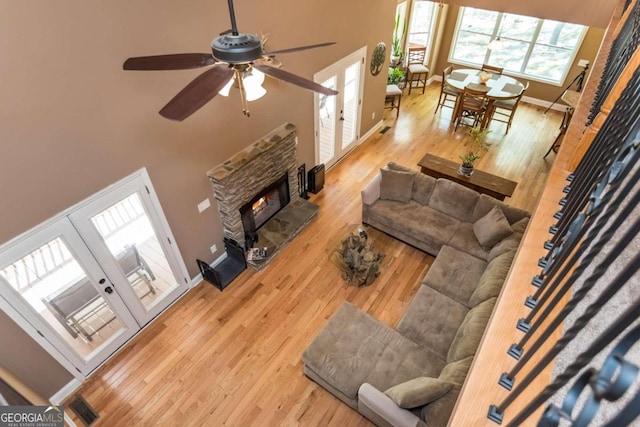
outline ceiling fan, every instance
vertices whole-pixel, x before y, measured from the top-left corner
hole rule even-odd
[[[182,121],[198,110],[218,94],[226,95],[234,82],[240,92],[244,115],[249,117],[248,102],[258,98],[266,92],[261,86],[265,74],[284,81],[327,96],[339,94],[337,91],[270,65],[274,63],[275,55],[295,52],[327,46],[335,44],[335,41],[268,52],[263,51],[263,42],[256,36],[239,32],[236,23],[233,0],[228,0],[231,29],[222,33],[211,41],[212,54],[189,53],[128,58],[123,65],[123,70],[139,70],[137,71],[191,69],[212,66],[190,83],[159,111],[160,115],[171,120]]]

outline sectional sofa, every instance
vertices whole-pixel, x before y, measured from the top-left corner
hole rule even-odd
[[[363,222],[436,256],[411,303],[394,329],[348,303],[343,304],[302,355],[306,375],[379,426],[420,426],[437,427],[446,425],[527,225],[530,213],[512,207],[447,180],[435,179],[390,162],[362,192]]]

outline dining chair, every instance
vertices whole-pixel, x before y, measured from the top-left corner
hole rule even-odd
[[[438,108],[442,107],[455,108],[455,103],[457,99],[461,92],[458,90],[446,84],[447,77],[451,74],[454,66],[450,65],[444,69],[442,73],[441,89],[439,99],[434,114],[438,112]],[[454,105],[448,105],[446,101],[452,101]]]
[[[397,113],[396,117],[399,116],[401,100],[403,92],[397,85],[391,84],[393,85],[387,85],[386,89],[385,98],[385,109],[392,109],[390,110],[396,109]]]
[[[529,86],[529,82],[527,82],[519,95],[505,99],[497,99],[493,102],[493,106],[491,114],[490,121],[495,121],[507,123],[506,131],[505,134],[507,134],[511,126],[514,115],[523,95]]]
[[[429,70],[424,64],[426,53],[426,47],[421,46],[419,47],[409,47],[408,54],[408,60],[407,65],[408,69],[407,78],[407,82],[409,90],[408,93],[410,95],[412,88],[422,88],[422,93],[424,93],[427,83],[427,78]]]
[[[482,71],[484,71],[497,74],[500,75],[502,75],[504,69],[503,67],[499,67],[486,64],[483,64],[481,70]]]
[[[475,89],[468,86],[464,88],[458,103],[456,114],[454,131],[457,130],[458,125],[462,123],[468,125],[470,124],[463,121],[470,118],[473,119],[471,126],[476,126],[481,123],[487,106],[487,91],[485,90]]]

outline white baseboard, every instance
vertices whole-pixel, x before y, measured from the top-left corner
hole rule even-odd
[[[367,131],[363,136],[359,138],[358,143],[355,145],[359,145],[366,140],[378,130],[383,124],[383,120],[381,120],[378,122]]]
[[[203,277],[201,273],[199,273],[196,277],[192,278],[190,284],[190,288],[193,288],[203,281]],[[212,268],[214,267],[220,263],[225,259],[227,258],[227,254],[225,250],[225,252],[217,258],[210,264],[209,264]]]
[[[544,100],[539,99],[525,96],[522,97],[522,102],[524,102],[542,107],[547,108],[551,106],[551,102]],[[561,111],[565,111],[567,107],[567,105],[563,104],[559,104],[555,103],[551,108],[553,110]]]
[[[62,401],[72,394],[79,388],[82,383],[79,379],[74,378],[67,384],[61,389],[49,398],[50,403],[56,406],[60,405]]]

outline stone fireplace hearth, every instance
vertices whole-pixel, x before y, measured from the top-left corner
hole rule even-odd
[[[296,150],[297,142],[294,124],[286,123],[252,144],[220,165],[210,170],[207,174],[212,183],[223,225],[225,237],[232,239],[243,247],[249,247],[254,240],[254,247],[267,247],[267,259],[258,261],[248,261],[249,265],[257,269],[261,268],[309,222],[314,218],[317,212],[318,206],[299,197],[297,172],[298,173]],[[252,220],[247,219],[247,207],[256,204],[254,212],[265,207],[259,205],[264,203],[262,195],[268,195],[277,187],[281,193],[288,188],[288,197],[279,197],[280,206],[274,206],[267,220],[257,230],[251,230]],[[286,179],[288,185],[277,185]]]

